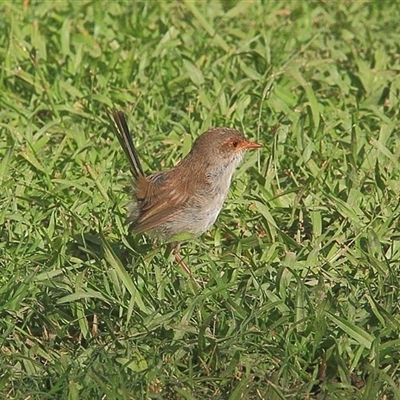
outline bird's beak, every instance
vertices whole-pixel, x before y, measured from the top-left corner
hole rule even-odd
[[[262,147],[262,145],[258,144],[259,143],[248,141],[246,141],[241,144],[241,148],[245,150],[250,149],[254,149]]]

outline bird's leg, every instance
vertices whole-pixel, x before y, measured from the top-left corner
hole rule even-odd
[[[174,257],[175,260],[189,276],[191,276],[191,271],[183,260],[180,255],[180,243],[178,242],[174,242],[170,244],[170,249],[171,247]]]
[[[174,256],[175,262],[179,264],[183,270],[187,273],[197,288],[201,287],[199,283],[195,280],[189,268],[180,255],[179,251],[180,247],[180,243],[178,242],[171,242],[173,243],[169,243],[168,247],[172,252]],[[194,293],[196,293],[195,290]]]

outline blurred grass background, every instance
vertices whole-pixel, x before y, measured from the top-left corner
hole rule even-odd
[[[40,2],[1,2],[0,69],[0,397],[15,399],[400,399],[400,321],[399,308],[400,250],[399,207],[400,177],[399,111],[400,36],[397,2],[301,1],[118,2],[92,1]],[[234,178],[229,197],[215,227],[197,241],[185,243],[182,253],[201,287],[196,289],[160,244],[156,246],[145,235],[129,236],[124,222],[130,187],[129,167],[111,129],[104,108],[115,107],[125,110],[146,172],[171,167],[188,152],[194,139],[209,126],[235,127],[265,146],[260,152],[249,153]]]

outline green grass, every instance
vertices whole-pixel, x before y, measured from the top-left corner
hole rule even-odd
[[[397,4],[388,2],[237,2],[229,0],[204,2],[5,2],[1,3],[0,69],[0,397],[7,399],[368,399],[400,399],[400,139],[400,39]],[[208,127],[225,125],[239,129],[265,147],[248,155],[235,176],[227,202],[214,228],[199,239],[182,245],[182,254],[200,285],[198,289],[174,263],[164,247],[144,235],[131,236],[124,222],[130,187],[129,167],[104,111],[108,106],[125,110],[146,172],[169,168],[188,152],[194,139]]]

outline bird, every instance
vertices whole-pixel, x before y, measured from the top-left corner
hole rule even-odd
[[[180,265],[187,274],[191,275],[190,269],[182,259],[179,252],[180,247],[179,236],[197,237],[207,231],[215,222],[221,210],[229,190],[233,174],[247,150],[261,148],[260,144],[250,141],[238,130],[225,127],[217,127],[209,129],[198,137],[195,141],[190,152],[175,166],[170,169],[147,175],[144,172],[123,111],[113,110],[112,115],[118,140],[129,162],[131,171],[134,179],[133,200],[130,205],[128,218],[129,230],[136,234],[145,232],[165,242],[170,242],[176,262]]]

